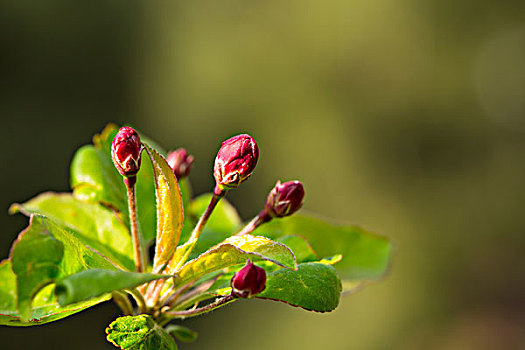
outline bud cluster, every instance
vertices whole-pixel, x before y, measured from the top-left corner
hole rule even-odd
[[[227,191],[237,187],[251,176],[257,163],[259,155],[258,145],[252,137],[246,134],[242,134],[230,138],[223,142],[217,154],[214,165],[214,174],[216,185],[210,204],[199,220],[192,233],[191,240],[197,240],[218,201],[224,196]],[[258,226],[275,218],[279,218],[291,215],[301,208],[305,194],[303,184],[299,181],[290,181],[282,183],[278,180],[275,186],[268,195],[265,206],[261,213],[256,217],[237,234],[246,234],[255,230]],[[122,127],[113,141],[111,151],[113,161],[118,171],[128,180],[133,180],[140,167],[140,155],[142,147],[139,136],[136,131],[128,127]],[[264,269],[256,266],[249,259],[244,267],[234,274],[230,282],[232,290],[231,297],[240,298],[248,298],[262,292],[266,287],[266,273]],[[183,178],[189,175],[194,159],[183,147],[169,153],[167,157],[167,161],[177,179]],[[132,205],[130,210],[135,210]],[[190,250],[185,255],[189,255]]]

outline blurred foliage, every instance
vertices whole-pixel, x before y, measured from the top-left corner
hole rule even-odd
[[[305,208],[385,234],[397,240],[397,253],[391,275],[383,282],[344,299],[336,312],[329,315],[313,315],[281,305],[261,302],[239,303],[207,317],[187,321],[187,325],[206,334],[184,349],[230,348],[231,334],[223,331],[223,323],[236,330],[236,343],[251,343],[254,349],[348,349],[468,349],[521,348],[525,346],[525,184],[525,3],[489,1],[347,1],[333,0],[158,2],[113,1],[67,2],[63,0],[1,2],[0,6],[0,72],[3,80],[0,85],[1,207],[24,200],[46,189],[68,189],[68,165],[77,146],[91,142],[89,138],[109,121],[133,124],[168,148],[185,146],[196,158],[191,178],[198,194],[212,187],[211,164],[221,141],[238,132],[251,132],[260,144],[261,158],[253,178],[229,196],[246,220],[257,213],[278,177],[304,180],[307,193]],[[87,349],[109,347],[99,326],[114,318],[115,308],[110,303],[56,324],[30,329],[0,329],[4,349],[36,346],[62,349],[72,337]],[[22,217],[12,217],[0,216],[3,234],[0,244],[2,256],[8,255],[9,245],[26,223]],[[248,205],[250,198],[260,198],[260,206]]]

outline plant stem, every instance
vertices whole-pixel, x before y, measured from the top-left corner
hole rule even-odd
[[[121,292],[117,291],[115,291],[111,293],[114,300],[114,301],[121,309],[126,316],[133,315],[133,308],[127,296]]]
[[[157,279],[153,285],[152,283],[152,289],[148,288],[147,297],[149,304],[149,306],[153,307],[157,304],[160,297],[160,294],[164,285],[164,280],[158,282],[162,282],[157,284],[158,280]]]
[[[185,253],[175,268],[174,271],[178,270],[186,261],[193,249],[204,228],[214,209],[221,198],[223,198],[227,191],[223,191],[223,192],[219,194],[213,193],[212,197],[208,206],[203,214],[200,218],[191,235],[188,242],[191,242],[191,245]]]
[[[195,281],[191,281],[177,290],[173,293],[171,295],[167,293],[160,301],[161,308],[167,306],[173,306],[176,301],[181,297],[182,301],[184,301],[195,297],[201,295],[205,292],[215,283],[219,276],[216,277],[201,284],[194,288],[194,289],[183,295],[183,293],[191,287],[192,287]]]
[[[200,308],[186,310],[180,311],[168,311],[164,313],[167,315],[176,318],[180,318],[191,317],[199,315],[207,312],[219,307],[223,306],[228,303],[236,299],[233,295],[229,295],[222,298],[218,299],[214,302]]]
[[[258,227],[263,224],[270,221],[272,218],[271,216],[267,214],[266,210],[263,209],[260,213],[249,222],[242,230],[235,234],[238,236],[248,234],[252,232]]]
[[[143,272],[143,259],[142,248],[138,230],[137,216],[136,209],[136,196],[135,189],[136,177],[125,177],[124,180],[127,190],[128,204],[130,220],[131,232],[132,240],[134,251],[134,258],[136,265],[137,272]]]
[[[145,313],[147,312],[147,308],[146,303],[142,294],[136,289],[132,289],[130,290],[125,290],[131,295],[132,295],[136,302],[139,308],[140,313]]]
[[[223,198],[226,192],[222,192],[221,194],[213,194],[209,204],[202,216],[200,218],[191,235],[190,240],[196,241],[199,237],[202,232],[214,209],[221,198]]]

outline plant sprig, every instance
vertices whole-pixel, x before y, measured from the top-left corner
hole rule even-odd
[[[256,298],[279,301],[311,311],[328,312],[336,309],[341,294],[358,288],[384,275],[388,268],[393,247],[389,240],[354,226],[335,224],[315,216],[294,214],[302,207],[305,190],[300,181],[278,182],[270,192],[264,208],[255,218],[243,225],[236,211],[225,198],[228,192],[238,187],[251,176],[258,161],[259,147],[251,136],[244,134],[232,137],[223,143],[217,155],[214,167],[215,187],[212,193],[192,198],[188,177],[193,159],[183,148],[166,155],[161,148],[128,126],[120,129],[110,123],[101,134],[94,137],[94,145],[84,146],[77,151],[71,165],[73,193],[44,193],[25,203],[12,205],[10,213],[20,212],[30,217],[30,223],[15,242],[9,258],[0,263],[0,324],[15,326],[38,325],[58,320],[112,298],[125,316],[117,319],[107,328],[108,340],[123,349],[134,348],[177,349],[174,338],[181,340],[195,339],[196,333],[170,322],[202,314],[226,305],[240,298]],[[151,243],[155,244],[155,254],[151,260],[146,256]]]

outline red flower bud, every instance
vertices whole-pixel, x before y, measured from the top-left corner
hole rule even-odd
[[[290,181],[281,184],[278,180],[275,186],[268,195],[265,207],[266,212],[272,217],[280,217],[289,216],[301,208],[305,193],[303,185],[300,181]]]
[[[169,153],[167,157],[167,161],[171,168],[172,168],[175,175],[177,179],[180,179],[188,176],[190,172],[192,164],[193,164],[194,158],[193,156],[188,154],[184,148],[180,148],[176,150]]]
[[[140,155],[141,151],[141,141],[139,135],[133,128],[127,127],[121,127],[119,130],[112,143],[111,149],[111,153],[114,164],[117,169],[122,176],[129,177],[135,176],[140,169],[141,159]]]
[[[236,297],[248,298],[254,295],[261,293],[265,289],[266,285],[266,273],[264,269],[255,265],[249,260],[248,260],[246,264],[242,269],[235,273],[231,280],[232,294]]]
[[[214,175],[219,189],[229,189],[238,187],[243,182],[252,174],[257,163],[259,154],[258,145],[252,137],[246,134],[241,134],[224,141],[219,151],[215,160],[214,171]]]

